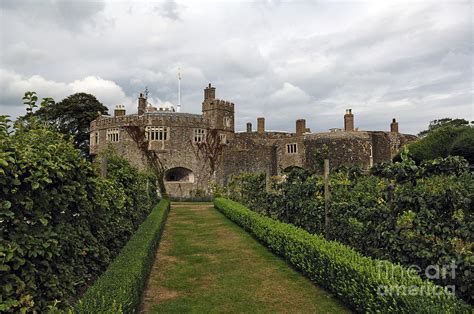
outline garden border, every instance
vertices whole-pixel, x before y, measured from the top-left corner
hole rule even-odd
[[[407,268],[397,264],[364,256],[347,246],[335,241],[329,241],[318,235],[313,235],[298,227],[271,219],[250,210],[237,202],[218,197],[214,201],[215,207],[227,217],[252,235],[275,253],[285,258],[290,264],[303,273],[310,279],[332,292],[345,303],[358,312],[407,313],[423,313],[432,312],[455,313],[469,313],[471,307],[450,293],[441,290],[439,294],[415,295],[395,293],[387,294],[381,293],[381,287],[413,287],[423,288],[426,292],[435,287],[433,283],[409,272]]]
[[[142,294],[154,260],[156,252],[167,218],[170,208],[170,201],[167,199],[162,199],[152,211],[136,232],[123,248],[117,257],[103,274],[99,278],[94,285],[90,287],[74,307],[72,311],[76,313],[104,313],[109,312],[118,313],[130,313],[137,312],[141,304]]]

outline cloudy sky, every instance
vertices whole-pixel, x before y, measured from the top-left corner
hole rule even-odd
[[[36,91],[39,97],[52,97],[58,101],[75,92],[90,92],[111,109],[117,104],[124,104],[129,112],[136,112],[136,96],[147,87],[154,104],[177,102],[177,72],[180,67],[182,74],[182,111],[200,113],[203,89],[210,81],[217,89],[217,97],[235,102],[237,130],[243,130],[246,122],[255,122],[257,116],[265,116],[267,129],[293,131],[295,119],[305,118],[312,131],[323,131],[333,127],[342,127],[344,110],[352,107],[358,128],[372,130],[387,130],[392,117],[398,118],[401,132],[415,133],[425,129],[430,120],[446,117],[461,117],[474,120],[473,79],[473,5],[471,1],[240,1],[120,1],[0,0],[0,113],[15,117],[25,112],[20,98],[26,90]]]

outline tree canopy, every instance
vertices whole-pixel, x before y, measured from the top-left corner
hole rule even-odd
[[[74,136],[74,143],[85,155],[89,155],[89,127],[91,122],[97,117],[99,113],[105,114],[109,113],[107,107],[97,100],[95,96],[85,93],[77,93],[69,96],[57,103],[52,102],[45,105],[35,112],[33,114],[43,121],[51,123],[57,127],[59,131],[65,134]]]
[[[474,129],[471,123],[464,119],[459,119],[443,118],[445,119],[435,120],[430,123],[428,130],[420,132],[421,139],[408,145],[409,153],[412,158],[418,163],[440,157],[444,158],[450,155],[461,156],[468,160],[470,164],[474,164]],[[395,157],[398,161],[399,156]]]
[[[451,119],[453,118],[444,118],[440,119],[431,121],[427,130],[425,130],[421,131],[418,135],[419,137],[423,137],[427,135],[430,132],[442,127],[450,126],[455,127],[465,126],[469,126],[470,124],[474,124],[474,121],[470,122],[467,120],[459,118]]]

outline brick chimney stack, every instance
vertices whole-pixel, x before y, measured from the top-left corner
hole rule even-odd
[[[147,99],[144,95],[143,93],[140,93],[138,100],[138,115],[143,115],[145,112],[147,105]]]
[[[306,122],[305,119],[300,119],[296,120],[296,135],[299,136],[303,135],[306,131],[307,130],[306,126]]]
[[[246,125],[247,129],[247,133],[251,133],[252,131],[252,123],[248,122]]]
[[[265,132],[265,118],[261,117],[257,118],[257,130],[259,134],[264,134]]]
[[[346,109],[346,112],[344,116],[344,130],[347,131],[354,131],[354,116],[352,113],[352,109]]]
[[[390,131],[393,132],[397,133],[399,132],[399,128],[398,123],[395,118],[393,118],[391,123],[390,126]]]
[[[125,116],[126,112],[124,105],[116,105],[115,109],[114,110],[114,116],[116,117],[121,116]]]

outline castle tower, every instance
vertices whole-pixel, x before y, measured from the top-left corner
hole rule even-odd
[[[210,120],[210,127],[216,129],[226,132],[230,133],[234,133],[235,129],[234,104],[230,102],[221,100],[215,98],[215,88],[209,84],[204,90],[204,99],[202,104],[202,108],[203,118]]]

